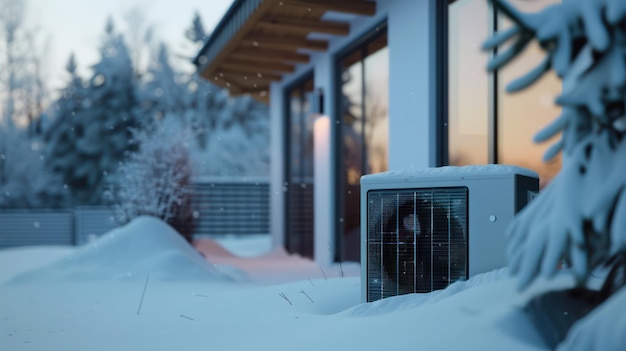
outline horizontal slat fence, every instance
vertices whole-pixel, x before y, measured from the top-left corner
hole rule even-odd
[[[236,180],[216,178],[216,179],[205,178],[195,183],[194,188],[193,206],[197,213],[195,235],[201,236],[220,235],[234,235],[265,234],[269,233],[269,183],[267,179],[246,179]]]
[[[238,179],[204,178],[194,183],[193,208],[196,213],[196,226],[194,236],[209,236],[263,234],[269,234],[269,184],[267,179]],[[81,207],[74,209],[50,210],[0,210],[0,248],[30,245],[82,245],[118,226],[116,222],[113,209],[105,207]]]
[[[63,210],[45,211],[39,210],[35,211],[23,210],[0,210],[0,248],[5,247],[32,245],[74,245],[74,211],[70,210]]]
[[[75,227],[76,231],[75,240],[75,245],[81,245],[93,240],[99,236],[119,226],[115,218],[115,214],[114,210],[110,208],[92,207],[87,208],[81,207],[76,209],[75,214]]]

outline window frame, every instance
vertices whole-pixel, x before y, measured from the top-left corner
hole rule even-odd
[[[335,216],[333,225],[334,237],[334,243],[333,262],[342,262],[343,236],[344,235],[343,224],[340,219],[344,217],[344,195],[341,190],[343,189],[343,180],[341,176],[341,170],[343,167],[343,144],[342,140],[343,120],[341,103],[342,85],[342,75],[343,71],[341,62],[345,57],[358,50],[362,53],[367,53],[367,45],[385,35],[389,38],[388,34],[388,20],[386,18],[372,26],[362,35],[332,55],[333,65],[333,83],[335,102],[332,108],[332,130],[331,134],[333,155],[333,192],[335,195],[333,203]],[[363,56],[359,59],[362,64],[367,56]],[[366,94],[364,86],[362,86],[362,96]],[[362,170],[365,160],[361,159]],[[364,106],[364,99],[362,99],[362,109]],[[362,85],[366,84],[364,79]],[[362,122],[365,123],[365,117]]]
[[[282,185],[288,187],[291,182],[292,160],[291,161],[292,142],[291,138],[292,134],[292,129],[291,92],[295,89],[299,89],[302,93],[304,84],[307,80],[312,80],[315,88],[314,69],[309,69],[289,84],[283,87],[282,91],[283,103],[283,116],[284,124],[282,141],[285,159],[284,158],[283,179]],[[290,222],[291,218],[290,194],[288,190],[283,193],[283,199],[284,207],[282,212],[284,215],[283,219],[284,231],[283,245],[288,251],[291,246]]]

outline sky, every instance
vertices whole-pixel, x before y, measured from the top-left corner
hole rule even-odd
[[[42,41],[48,40],[47,55],[49,59],[46,66],[49,87],[58,89],[64,81],[64,67],[70,54],[74,52],[81,74],[89,74],[89,66],[97,62],[98,56],[97,50],[102,36],[107,18],[112,15],[118,31],[125,31],[124,15],[134,8],[140,9],[146,20],[155,30],[155,37],[167,43],[174,54],[188,55],[196,50],[185,42],[184,31],[190,25],[194,12],[198,11],[203,20],[205,28],[209,32],[219,21],[234,0],[88,0],[25,0],[27,4],[27,16],[29,25],[37,29]]]

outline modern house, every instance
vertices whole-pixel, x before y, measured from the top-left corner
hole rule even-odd
[[[291,252],[315,258],[319,263],[359,260],[360,191],[359,182],[361,175],[389,170],[447,165],[506,163],[533,169],[539,173],[544,184],[559,170],[561,161],[544,165],[540,158],[546,146],[532,144],[532,135],[560,113],[553,103],[554,98],[561,90],[557,77],[544,78],[526,92],[513,96],[504,93],[506,83],[535,66],[541,60],[539,47],[529,47],[523,58],[501,72],[487,74],[485,67],[490,53],[480,52],[480,44],[498,29],[506,28],[510,23],[491,8],[485,0],[235,0],[194,61],[201,75],[235,95],[248,94],[269,104],[271,124],[271,230],[275,245],[283,245]],[[509,0],[523,10],[536,11],[557,0]]]

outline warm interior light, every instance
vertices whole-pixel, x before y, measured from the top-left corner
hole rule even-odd
[[[334,246],[329,225],[332,221],[331,210],[332,212],[332,195],[330,189],[332,189],[331,166],[331,126],[330,117],[324,115],[314,114],[309,117],[315,119],[313,128],[314,148],[314,185],[315,221],[314,228],[315,232],[314,249],[315,261],[320,264],[330,264],[333,260]]]

